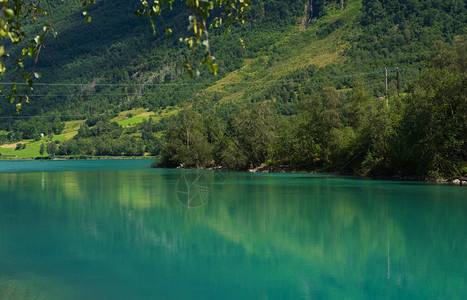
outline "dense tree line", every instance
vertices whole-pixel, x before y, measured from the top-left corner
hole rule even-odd
[[[18,141],[25,139],[32,139],[36,141],[41,139],[41,137],[46,136],[52,134],[59,134],[64,130],[64,125],[59,116],[47,115],[42,116],[35,116],[30,118],[18,119],[11,122],[4,128],[8,131],[11,131],[8,134],[0,135],[0,143],[10,143]]]
[[[368,94],[363,88],[344,93],[323,84],[314,91],[298,94],[296,102],[290,104],[296,113],[289,115],[281,113],[281,101],[264,101],[220,109],[208,105],[185,110],[167,130],[162,148],[160,165],[165,166],[205,167],[211,164],[220,165],[230,169],[243,170],[264,165],[288,165],[291,169],[332,171],[379,175],[390,175],[443,176],[458,175],[466,172],[467,109],[466,42],[432,57],[418,79],[411,83],[408,96],[401,98],[393,97],[388,108],[385,101]]]
[[[159,155],[161,147],[160,141],[156,134],[162,131],[166,128],[165,121],[156,123],[151,118],[133,127],[126,128],[115,122],[107,122],[102,120],[85,122],[81,125],[76,136],[69,140],[59,144],[55,154],[63,156],[142,156],[146,154],[153,155]]]
[[[362,63],[368,64],[370,62],[376,65],[385,62],[416,66],[420,64],[436,43],[442,42],[451,42],[455,36],[465,34],[465,25],[467,21],[467,8],[464,1],[425,0],[363,0],[362,13],[360,17],[363,33],[354,39],[355,43],[349,54],[358,65]]]

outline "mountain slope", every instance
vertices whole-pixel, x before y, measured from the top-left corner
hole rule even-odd
[[[176,34],[169,36],[161,34],[153,36],[148,22],[131,15],[140,1],[101,1],[90,12],[94,21],[84,26],[80,9],[75,3],[56,4],[56,25],[60,34],[57,38],[48,40],[37,69],[43,75],[22,111],[21,120],[10,117],[15,107],[0,101],[0,129],[13,132],[0,138],[5,143],[38,136],[39,128],[47,134],[56,131],[52,121],[86,120],[86,127],[82,127],[70,143],[58,147],[58,152],[65,155],[131,155],[145,153],[158,154],[170,140],[169,129],[193,126],[201,142],[198,146],[210,150],[204,160],[217,163],[228,161],[233,152],[241,153],[234,165],[242,169],[267,162],[288,164],[300,169],[336,169],[353,172],[366,172],[381,164],[389,151],[388,140],[397,131],[409,86],[425,66],[427,56],[463,39],[465,35],[467,10],[465,2],[457,0],[447,1],[352,0],[340,1],[292,1],[272,0],[255,2],[246,28],[234,28],[229,35],[222,35],[222,30],[213,30],[211,37],[212,50],[220,66],[219,75],[215,77],[202,68],[200,77],[189,78],[182,66],[190,57],[189,51],[177,39],[185,30],[187,12],[181,2],[164,19]],[[382,110],[385,102],[372,95],[385,95],[385,68],[389,69],[389,104],[393,112],[388,120]],[[118,119],[118,114],[138,115],[141,108],[148,109],[150,114],[157,115],[150,120],[137,117],[138,124]],[[255,123],[240,122],[239,117],[258,119],[268,130],[255,132]],[[366,127],[368,122],[381,123],[380,132],[390,131],[385,137],[379,136],[378,127]],[[401,90],[397,90],[395,67],[400,67],[399,81]],[[293,160],[285,154],[295,152],[298,160]],[[278,136],[290,144],[276,144]],[[263,137],[268,137],[257,147],[253,144]],[[125,147],[131,139],[137,148]],[[34,115],[41,116],[32,122],[27,118]],[[189,143],[182,140],[175,150]],[[34,124],[35,130],[26,130],[29,124]],[[320,119],[325,120],[320,123],[306,121]],[[174,159],[173,164],[184,163],[179,159]],[[242,137],[242,130],[251,137]],[[290,124],[302,124],[295,129]],[[163,143],[160,137],[167,133]]]
[[[56,25],[59,35],[48,40],[37,67],[43,76],[40,83],[80,84],[83,86],[36,86],[30,105],[25,105],[24,115],[38,114],[41,110],[60,110],[62,115],[75,115],[102,114],[110,111],[114,113],[135,106],[148,106],[154,110],[161,106],[172,105],[186,101],[217,80],[224,84],[244,79],[251,81],[289,80],[300,72],[307,73],[306,66],[314,65],[320,69],[318,74],[322,76],[337,76],[363,72],[377,71],[385,67],[399,67],[407,69],[408,78],[418,73],[425,55],[440,41],[450,43],[456,35],[465,34],[466,14],[465,3],[461,1],[401,1],[397,0],[365,1],[345,1],[345,10],[341,12],[340,1],[316,1],[312,1],[314,17],[304,31],[301,20],[309,18],[303,8],[310,1],[257,1],[251,13],[251,22],[243,29],[236,29],[227,37],[215,32],[212,39],[213,53],[217,58],[221,68],[220,77],[231,76],[223,80],[207,75],[192,80],[184,73],[183,64],[189,57],[189,51],[178,42],[178,35],[168,36],[161,34],[154,36],[147,21],[136,18],[133,13],[140,1],[118,1],[101,1],[89,11],[94,21],[84,26],[80,8],[76,3],[57,3],[55,10]],[[174,28],[175,33],[185,32],[186,11],[179,3],[166,17],[168,26]],[[164,82],[193,83],[197,85],[153,88],[151,84]],[[2,116],[11,113],[14,108],[2,102]],[[342,87],[352,87],[350,83],[340,80]],[[241,37],[245,42],[246,49],[238,42]],[[250,94],[248,89],[237,94]]]

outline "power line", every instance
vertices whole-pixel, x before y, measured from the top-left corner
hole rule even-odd
[[[82,114],[78,115],[22,115],[4,116],[0,116],[0,119],[25,119],[34,117],[41,118],[63,118],[67,119],[80,118],[78,119],[74,119],[74,121],[85,121],[86,118],[93,117],[98,117],[106,115],[104,114]],[[366,84],[355,86],[352,88],[370,87],[380,85],[380,83],[374,83],[372,84]],[[152,117],[157,115],[151,115],[147,117]]]
[[[116,86],[120,87],[147,86],[190,86],[209,85],[214,83],[136,83],[132,84],[116,83],[104,83],[100,84],[94,83],[35,83],[34,86],[72,86],[76,87],[99,86]],[[0,82],[0,85],[13,85],[26,86],[29,84],[20,82],[21,83],[9,82]]]
[[[35,117],[42,118],[75,118],[92,117],[101,116],[99,115],[57,115],[53,116],[33,115],[19,115],[17,116],[0,116],[0,119],[23,119]],[[80,120],[76,120],[74,121],[78,121]],[[84,121],[84,119],[81,120]]]
[[[382,71],[372,71],[374,72],[358,73],[334,76],[317,77],[300,80],[271,80],[265,81],[243,82],[220,83],[223,87],[231,85],[246,84],[251,85],[260,83],[281,84],[304,83],[328,79],[354,77],[379,74]],[[79,94],[38,94],[26,95],[29,97],[64,97],[109,96],[131,96],[154,95],[158,95],[155,93],[149,93],[145,92],[137,93],[132,92],[121,93],[102,94],[98,92],[93,93]],[[32,115],[0,116],[0,119],[23,119],[35,117],[44,118],[54,118],[58,117],[63,118],[71,118],[69,119],[78,118],[85,119],[85,118],[102,116],[104,114],[86,115],[83,114],[79,115],[66,115],[44,116]],[[35,85],[46,86],[84,86],[90,84],[71,84],[39,83]],[[184,86],[188,84],[172,84],[168,83],[166,84],[150,84],[153,86],[167,86],[165,85],[174,86]],[[378,85],[380,84],[366,84],[362,85],[354,86],[352,88],[366,87]],[[126,86],[128,85],[112,84],[91,84],[91,85]],[[16,84],[11,82],[0,82],[2,85]],[[134,84],[130,86],[140,86],[143,84]],[[205,85],[208,83],[199,83],[199,85]],[[405,69],[401,69],[399,70],[405,71]],[[16,95],[19,96],[26,96],[24,95]],[[397,72],[397,69],[393,70]]]
[[[375,75],[381,73],[381,71],[371,71],[373,72],[357,73],[340,75],[330,76],[315,77],[300,80],[292,79],[288,80],[284,79],[248,81],[221,83],[217,82],[201,83],[192,82],[194,83],[134,83],[130,84],[120,83],[49,83],[35,83],[34,86],[49,86],[90,87],[88,86],[97,87],[95,86],[102,87],[163,87],[186,86],[210,86],[218,84],[222,86],[231,85],[253,85],[269,83],[270,84],[304,83],[312,81],[318,81],[328,79],[346,78],[370,75]],[[27,83],[5,82],[0,82],[0,85],[10,85],[27,86]],[[405,71],[405,68],[400,70]],[[387,70],[392,72],[394,70]]]
[[[150,95],[158,95],[155,93],[139,93],[141,94],[135,93],[119,93],[107,94],[103,94],[96,92],[95,93],[81,94],[72,94],[74,93],[66,94],[29,94],[26,96],[30,97],[83,97],[90,96],[88,97],[95,96],[129,96]],[[19,96],[25,96],[27,95],[25,94],[23,95],[16,95]]]
[[[136,92],[118,93],[105,94],[97,92],[92,93],[80,94],[75,93],[63,94],[26,94],[16,95],[18,96],[39,97],[91,97],[96,96],[111,97],[116,96],[114,97],[121,96],[143,96],[159,95],[158,93],[148,92],[144,92],[138,93]],[[353,86],[352,88],[360,87],[365,86],[373,86],[378,84],[364,84],[366,85],[358,86]],[[303,83],[303,80],[302,82],[299,83]],[[294,83],[298,81],[293,82]]]

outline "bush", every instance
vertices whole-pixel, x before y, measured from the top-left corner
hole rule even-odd
[[[15,151],[20,150],[26,149],[26,144],[24,143],[18,143],[17,145],[16,143]]]

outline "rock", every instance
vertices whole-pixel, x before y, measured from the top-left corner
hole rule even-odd
[[[461,181],[458,179],[454,179],[452,182],[452,183],[457,185],[461,185]]]

